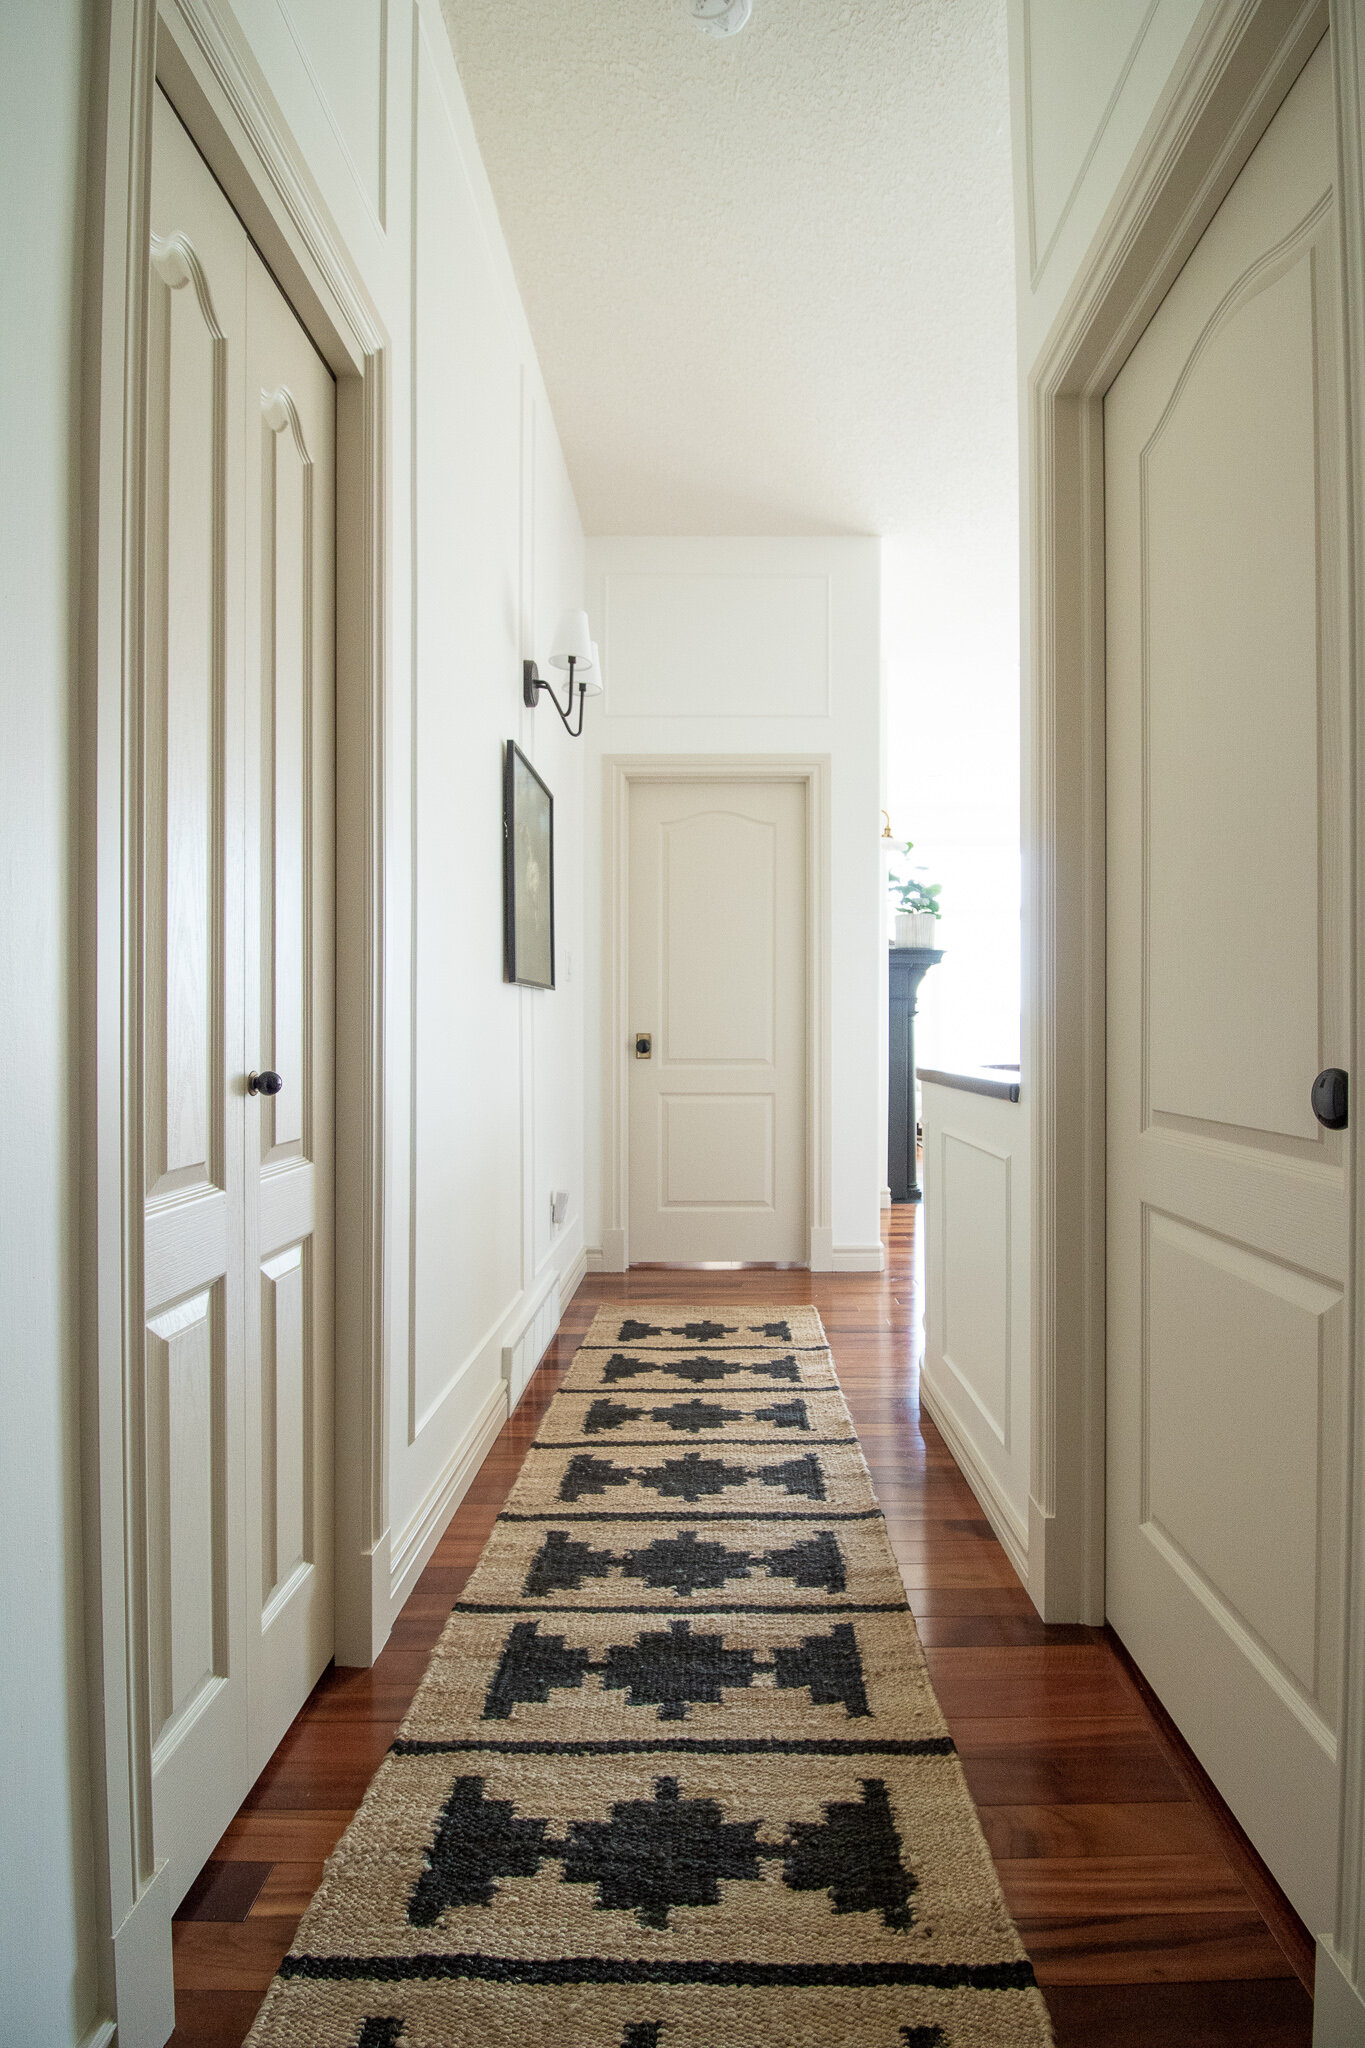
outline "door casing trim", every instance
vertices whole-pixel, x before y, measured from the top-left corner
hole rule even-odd
[[[807,881],[806,902],[807,1044],[806,1053],[807,1184],[806,1199],[811,1271],[838,1271],[831,1222],[831,924],[830,757],[826,755],[717,755],[611,755],[603,758],[603,951],[602,1270],[618,1272],[629,1268],[628,965],[630,800],[634,785],[674,781],[787,782],[802,786],[805,796]]]
[[[115,2023],[121,2048],[160,2048],[174,2022],[169,1913],[153,1831],[145,1535],[142,1270],[139,856],[147,270],[153,94],[160,83],[337,380],[337,809],[349,826],[337,839],[336,1096],[348,1104],[336,1140],[336,1629],[338,1661],[369,1664],[390,1618],[383,1345],[383,723],[386,651],[388,338],[230,12],[212,0],[103,0],[93,36],[84,287],[86,315],[82,402],[80,873],[81,1435],[86,1634],[101,2023]]]
[[[1024,653],[1025,1070],[1031,1079],[1033,1350],[1029,1589],[1045,1619],[1099,1623],[1104,1619],[1106,1161],[1105,731],[1103,397],[1329,24],[1332,28],[1346,365],[1351,566],[1349,653],[1356,705],[1365,702],[1365,26],[1357,0],[1329,8],[1326,0],[1208,0],[1117,196],[1027,378],[1031,540],[1025,571],[1029,624]],[[1351,1467],[1347,1505],[1350,1562],[1345,1595],[1339,1856],[1335,1928],[1318,1931],[1323,1962],[1357,1988],[1365,1975],[1365,1329],[1354,1307],[1365,1267],[1365,1205],[1356,1199],[1348,1291]],[[1365,947],[1356,938],[1354,1052],[1356,1075],[1365,1075]],[[1365,833],[1356,827],[1352,901],[1365,904]],[[1365,1120],[1357,1120],[1351,1146],[1355,1187],[1365,1187]],[[1356,815],[1365,791],[1365,719],[1356,718]]]

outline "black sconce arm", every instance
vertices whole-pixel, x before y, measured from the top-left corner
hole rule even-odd
[[[570,654],[568,658],[568,685],[567,702],[561,706],[552,684],[540,677],[535,661],[527,659],[523,663],[523,700],[527,707],[534,709],[541,691],[548,696],[570,737],[580,737],[582,733],[587,683],[578,682],[578,713],[576,726],[570,723],[574,700],[576,658]]]

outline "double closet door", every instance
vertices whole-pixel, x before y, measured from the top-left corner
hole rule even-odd
[[[148,1652],[156,1854],[170,1858],[172,1891],[182,1895],[330,1658],[333,1632],[332,1545],[333,543],[334,539],[334,382],[162,93],[156,94],[149,290],[145,656],[142,716],[142,889],[129,917],[142,994],[141,1095],[144,1108],[144,1438]]]

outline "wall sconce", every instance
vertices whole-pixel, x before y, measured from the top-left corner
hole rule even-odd
[[[535,709],[541,691],[547,693],[570,737],[582,736],[585,696],[602,692],[600,656],[596,645],[590,639],[587,612],[570,610],[563,615],[549,660],[551,666],[568,672],[567,702],[561,706],[552,684],[541,678],[534,660],[525,660],[523,664],[523,699],[528,708]],[[571,723],[576,687],[578,695],[577,724]]]

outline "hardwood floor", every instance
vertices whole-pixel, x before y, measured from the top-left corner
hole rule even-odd
[[[1004,1888],[1043,1987],[1061,2048],[1310,2048],[1312,1943],[1108,1632],[1041,1623],[938,1432],[918,1411],[918,1288],[912,1208],[889,1214],[889,1271],[881,1277],[811,1275],[803,1271],[651,1272],[589,1277],[568,1309],[555,1342],[442,1539],[372,1671],[328,1670],[250,1795],[175,1920],[176,2048],[238,2048],[334,1846],[392,1738],[448,1612],[473,1567],[548,1402],[599,1302],[612,1298],[813,1303],[821,1310],[933,1672]]]

